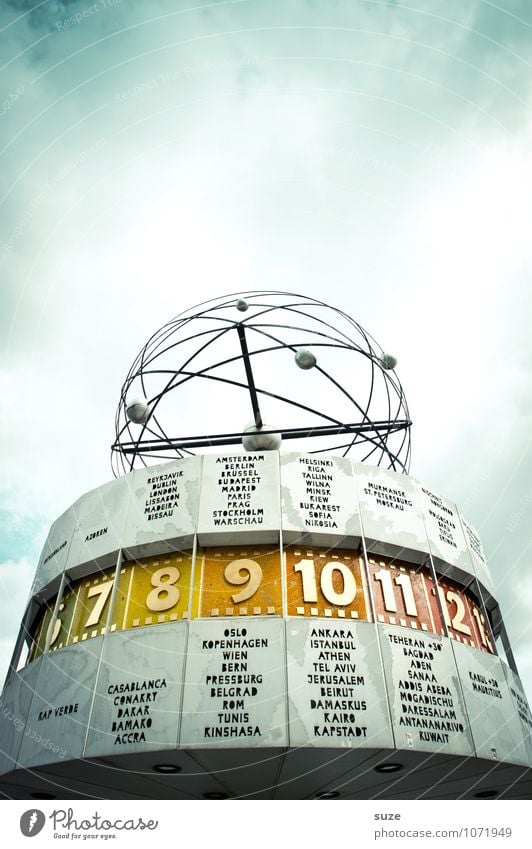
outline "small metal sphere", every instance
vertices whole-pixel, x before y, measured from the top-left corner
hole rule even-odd
[[[259,429],[253,423],[244,429],[245,434],[242,439],[242,444],[245,450],[249,452],[260,451],[279,450],[283,439],[279,433],[261,433],[262,429],[269,431],[273,428],[268,425],[263,425],[263,428]]]
[[[129,420],[136,424],[143,424],[147,421],[149,412],[149,406],[145,399],[137,398],[128,403],[126,409],[126,413]]]
[[[295,361],[299,368],[304,370],[308,370],[314,367],[317,363],[317,359],[313,353],[306,349],[299,349],[295,355]]]
[[[397,359],[391,354],[384,353],[380,359],[381,364],[384,370],[393,370],[397,365]]]
[[[248,310],[249,306],[246,300],[241,299],[237,301],[236,306],[239,311],[244,312]]]

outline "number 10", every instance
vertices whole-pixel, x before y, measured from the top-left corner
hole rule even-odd
[[[349,605],[354,601],[357,589],[355,577],[346,565],[337,561],[329,561],[323,566],[320,576],[320,586],[322,594],[329,603],[333,605],[344,606]],[[294,571],[301,573],[303,594],[303,602],[308,603],[318,603],[318,591],[314,561],[308,558],[294,564]],[[343,588],[341,592],[335,591],[333,583],[333,575],[336,570],[342,576]]]

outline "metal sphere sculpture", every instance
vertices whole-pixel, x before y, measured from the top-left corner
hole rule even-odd
[[[408,473],[410,454],[410,420],[404,392],[394,370],[397,361],[390,353],[385,353],[359,324],[341,311],[311,297],[276,291],[254,291],[223,296],[203,303],[177,316],[155,332],[138,354],[123,385],[116,417],[116,438],[112,448],[112,467],[116,476],[142,466],[192,455],[196,450],[238,445],[249,451],[277,450],[288,439],[292,450],[313,453],[333,453]]]

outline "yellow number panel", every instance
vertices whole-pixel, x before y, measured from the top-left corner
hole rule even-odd
[[[367,599],[365,581],[358,551],[301,547],[293,546],[285,548],[285,556],[287,579],[287,594],[288,616],[313,616],[339,618],[349,620],[368,620],[370,616]]]
[[[63,647],[67,643],[77,599],[77,591],[74,587],[66,590],[60,602],[58,616],[52,628],[50,643],[50,652]],[[33,644],[27,661],[34,660],[44,652],[48,632],[52,624],[52,619],[56,598],[53,598],[40,612],[34,631]]]
[[[40,656],[44,651],[46,641],[46,637],[51,621],[56,599],[54,598],[45,606],[41,608],[32,631],[32,642],[28,658],[28,662],[33,660]]]
[[[279,549],[262,545],[254,546],[204,549],[201,558],[201,574],[199,592],[199,617],[231,616],[281,615],[282,603]]]
[[[53,627],[50,645],[50,651],[54,651],[68,644],[68,641],[76,608],[78,592],[73,585],[70,589],[66,589],[59,605],[58,617]]]
[[[113,620],[118,630],[138,627],[153,624],[186,619],[189,613],[189,598],[191,582],[192,560],[191,554],[163,555],[144,559],[138,562],[125,564],[124,580],[119,587]]]
[[[116,569],[113,567],[102,573],[97,573],[77,581],[73,586],[77,591],[77,597],[70,627],[65,644],[69,645],[104,634],[112,591],[113,582]]]

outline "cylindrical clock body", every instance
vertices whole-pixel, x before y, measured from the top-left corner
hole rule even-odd
[[[371,798],[375,793],[400,798],[466,796],[483,787],[516,799],[529,786],[532,749],[530,709],[509,653],[497,654],[504,628],[479,537],[454,504],[411,478],[337,456],[269,452],[201,455],[133,472],[80,497],[52,526],[38,565],[18,647],[27,646],[23,659],[16,658],[2,697],[0,760],[4,791],[25,795],[56,778],[67,795],[76,797],[98,776],[102,796],[199,798],[212,792],[237,797],[303,798],[332,790],[346,797]],[[169,785],[154,779],[162,761],[177,767]],[[391,762],[395,773],[380,769]]]

